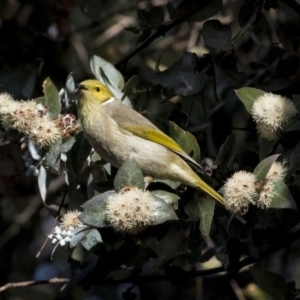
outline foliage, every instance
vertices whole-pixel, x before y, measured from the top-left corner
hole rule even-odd
[[[167,3],[160,1],[154,6],[147,2],[146,7],[136,4],[127,7],[129,21],[119,20],[115,8],[123,6],[121,2],[115,5],[99,0],[87,0],[51,5],[37,0],[37,7],[28,1],[18,3],[16,8],[11,1],[0,1],[0,17],[4,23],[0,29],[0,38],[3,42],[0,48],[0,92],[10,93],[15,100],[32,99],[47,110],[47,115],[61,130],[61,136],[49,147],[37,147],[26,133],[7,126],[0,107],[2,137],[1,152],[2,182],[9,182],[9,188],[2,188],[6,206],[1,213],[4,236],[0,241],[8,269],[13,267],[14,244],[22,252],[28,233],[31,245],[42,244],[40,236],[48,233],[55,245],[52,266],[58,256],[73,271],[69,273],[69,291],[107,283],[133,282],[140,290],[134,290],[135,286],[122,289],[122,299],[133,299],[140,293],[146,296],[147,290],[143,283],[162,279],[168,280],[176,287],[185,287],[192,277],[213,274],[216,285],[221,271],[226,271],[225,282],[239,281],[242,267],[257,262],[256,266],[250,268],[250,274],[261,289],[275,299],[296,299],[298,291],[279,274],[259,268],[260,260],[272,269],[270,257],[278,250],[290,246],[299,236],[299,146],[300,128],[298,108],[300,99],[297,89],[299,58],[296,54],[299,44],[299,4],[295,1],[258,0],[241,2],[238,6],[235,2],[182,0]],[[204,168],[196,170],[204,181],[226,195],[224,186],[236,171],[245,171],[254,174],[256,185],[256,196],[247,203],[247,210],[233,213],[203,193],[176,182],[155,179],[148,182],[135,160],[128,158],[118,170],[93,151],[83,133],[76,105],[76,83],[87,77],[94,77],[106,85],[118,100],[138,111],[178,143],[182,149]],[[141,190],[152,198],[155,214],[136,231],[127,232],[113,227],[107,217],[107,207],[112,198],[133,188]],[[253,105],[258,98],[269,93],[277,94],[293,100],[295,111],[272,140],[266,138],[253,115]],[[51,237],[49,223],[52,214],[60,220],[56,227],[64,228],[63,217],[67,211],[80,210],[77,226],[65,229],[63,243],[59,238],[59,228]],[[269,173],[276,162],[281,162],[285,172],[279,180],[272,181],[272,192],[268,205],[258,204],[269,183]],[[219,267],[197,268],[204,263],[210,263],[216,259]],[[15,254],[25,267],[21,272],[26,273],[28,251],[23,258]],[[35,199],[34,210],[22,201],[26,197]],[[36,183],[42,202],[32,195],[32,188]],[[206,157],[214,157],[216,162],[209,166],[204,164]],[[11,181],[10,169],[18,170],[16,178]],[[223,299],[221,290],[215,292],[214,299]],[[12,157],[17,161],[12,169],[7,158]],[[22,14],[27,6],[31,9],[27,19]],[[14,278],[3,273],[1,278],[4,282]],[[113,28],[118,32],[116,37],[107,37]],[[277,13],[275,23],[270,16],[269,11]],[[159,288],[153,298],[161,298]],[[31,177],[24,177],[23,166]],[[111,289],[107,297],[114,300]],[[233,17],[225,17],[229,10]],[[73,232],[69,240],[67,231]],[[42,270],[37,262],[36,270]],[[10,230],[17,225],[18,231]]]

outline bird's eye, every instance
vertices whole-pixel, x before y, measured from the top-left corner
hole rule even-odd
[[[100,87],[96,87],[96,91],[99,92],[100,92]]]

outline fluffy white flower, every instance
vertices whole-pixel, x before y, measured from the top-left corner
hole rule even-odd
[[[256,99],[253,105],[252,110],[252,115],[255,121],[265,124],[269,129],[277,131],[278,130],[282,130],[291,120],[297,113],[296,107],[292,101],[287,98],[275,94],[269,93],[265,93]]]
[[[256,180],[254,175],[251,173],[243,171],[238,172],[234,173],[232,177],[228,179],[224,186],[224,193],[225,205],[227,209],[233,212],[238,212],[242,214],[246,213],[248,209],[250,203],[254,204],[254,199],[258,198],[255,185]]]
[[[109,199],[106,208],[106,217],[108,222],[116,231],[120,231],[127,232],[135,234],[141,231],[151,224],[155,219],[155,205],[154,200],[150,192],[146,191],[133,187],[124,189]]]

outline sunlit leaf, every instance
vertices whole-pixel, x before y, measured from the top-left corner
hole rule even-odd
[[[264,94],[265,94],[265,92],[259,89],[248,87],[244,87],[237,90],[235,90],[237,96],[243,103],[247,111],[251,114],[254,101],[260,96]]]
[[[284,182],[280,181],[275,183],[272,192],[273,195],[270,207],[272,208],[283,209],[290,209],[297,210],[297,206],[290,192],[288,187]]]
[[[265,178],[271,167],[274,162],[276,161],[280,154],[275,154],[265,159],[258,164],[254,170],[253,172],[254,176],[255,174],[256,180],[266,179]]]
[[[84,236],[90,232],[91,228],[91,227],[84,225],[77,228],[72,231],[72,235],[70,243],[70,248],[73,248],[82,240]]]
[[[195,161],[199,161],[200,159],[200,149],[196,139],[191,133],[185,131],[173,122],[169,122],[169,129],[170,137],[175,140],[184,151],[192,157]]]
[[[174,220],[178,220],[178,218],[171,205],[168,204],[163,200],[157,197],[154,197],[154,201],[156,208],[154,215],[155,216],[155,220],[153,221],[153,225],[156,225],[161,224],[167,221]]]
[[[50,180],[49,175],[47,171],[44,167],[45,166],[41,166],[39,169],[38,180],[38,186],[40,193],[41,197],[44,203],[46,200],[46,198],[48,186],[50,182]]]
[[[112,85],[120,90],[122,90],[124,86],[124,79],[122,75],[114,66],[114,65],[100,57],[95,55],[91,57],[90,62],[90,66],[92,71],[94,75],[98,80],[104,84],[106,84],[106,80],[105,80],[100,72],[101,67],[103,71],[111,84]]]
[[[163,200],[168,204],[170,204],[177,203],[180,198],[178,195],[168,192],[167,192],[163,190],[154,190],[153,192],[152,190],[152,195],[159,198]]]
[[[116,176],[115,175],[114,183],[114,187],[115,191],[119,191],[123,188],[127,186],[128,187],[133,186],[142,189],[144,189],[145,184],[144,183],[144,176],[140,168],[134,159],[128,158],[119,169]]]
[[[46,100],[45,104],[48,108],[48,114],[51,119],[55,119],[60,113],[61,109],[61,105],[58,91],[54,84],[52,82],[50,78],[48,76],[43,83],[43,86],[44,96]]]
[[[109,191],[102,194],[96,196],[86,202],[82,205],[83,211],[78,217],[78,218],[83,224],[99,228],[107,226],[106,221],[106,213],[105,215],[107,201],[111,196],[115,195],[115,192],[111,191]]]
[[[82,238],[81,243],[84,248],[89,251],[98,244],[101,243],[103,243],[101,235],[97,229],[91,229],[90,232],[89,232]]]

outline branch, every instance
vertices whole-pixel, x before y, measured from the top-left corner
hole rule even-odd
[[[237,36],[233,37],[230,43],[233,45],[245,34],[257,19],[259,15],[260,11],[261,12],[264,1],[261,0],[259,4],[256,7],[253,14],[246,24],[241,29],[236,35]]]
[[[209,1],[205,1],[205,3],[201,5],[200,5],[193,10],[189,12],[185,15],[167,24],[165,24],[161,26],[147,39],[138,47],[135,49],[121,60],[115,64],[115,68],[119,68],[125,65],[130,59],[141,51],[153,42],[153,41],[161,36],[164,36],[169,30],[190,18],[192,16],[197,13],[207,5],[209,4]]]
[[[53,278],[48,280],[30,281],[21,282],[13,283],[15,282],[9,283],[8,283],[0,287],[0,293],[12,288],[16,288],[32,286],[36,285],[47,284],[58,284],[65,283],[69,282],[70,279],[66,278]]]

